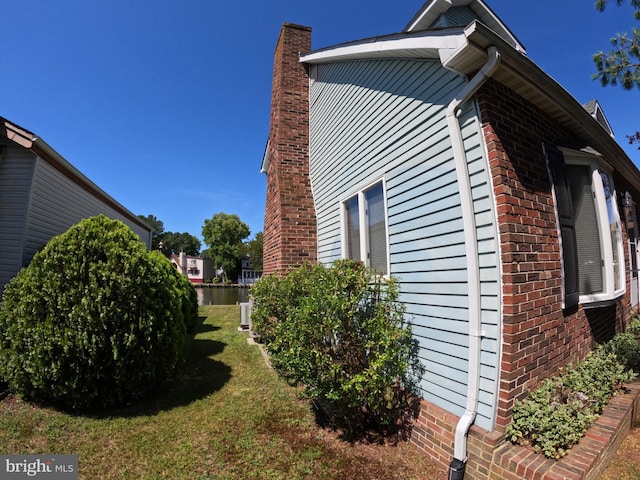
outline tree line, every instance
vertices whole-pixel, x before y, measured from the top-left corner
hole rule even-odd
[[[250,240],[251,231],[247,224],[241,221],[238,215],[219,212],[204,221],[202,228],[202,235],[206,248],[202,250],[202,242],[195,236],[186,232],[177,232],[165,231],[163,222],[154,215],[138,215],[138,217],[153,228],[151,250],[160,250],[167,256],[182,252],[191,256],[200,256],[211,259],[214,263],[216,270],[223,272],[224,279],[236,280],[241,270],[242,259],[247,259],[254,270],[262,270],[263,233],[259,232]]]

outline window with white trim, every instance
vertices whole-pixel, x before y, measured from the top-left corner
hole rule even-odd
[[[342,205],[343,219],[343,257],[361,261],[380,274],[386,274],[388,270],[387,237],[387,227],[384,184],[379,181],[344,201]]]
[[[610,175],[612,169],[598,155],[565,149],[561,151],[546,145],[547,155],[553,175],[556,206],[560,217],[568,211],[574,226],[562,232],[563,263],[565,280],[565,290],[572,290],[566,286],[575,285],[579,296],[579,303],[586,304],[607,301],[617,298],[625,293],[625,283],[624,260],[621,223],[612,179]],[[571,278],[574,261],[567,254],[574,255],[577,278],[574,282]],[[561,180],[562,175],[566,176],[564,186]],[[552,159],[556,163],[555,167],[551,165]],[[557,171],[563,166],[564,172]],[[561,192],[563,188],[567,189],[566,193]]]

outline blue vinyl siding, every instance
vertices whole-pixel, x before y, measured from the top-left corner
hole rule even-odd
[[[442,28],[458,26],[466,26],[478,17],[467,5],[462,7],[451,7],[436,20],[432,26],[432,28]]]
[[[342,256],[340,203],[372,182],[384,178],[386,186],[390,273],[401,280],[401,300],[407,305],[407,317],[413,325],[414,334],[420,345],[420,356],[426,371],[421,384],[422,394],[425,399],[457,415],[464,412],[468,369],[468,293],[465,244],[457,178],[445,115],[447,105],[466,81],[433,61],[377,60],[338,63],[314,66],[311,88],[310,149],[310,172],[318,222],[318,259],[328,264]],[[483,333],[480,406],[476,423],[487,430],[493,429],[497,398],[500,343],[499,306],[499,270],[493,197],[475,105],[471,102],[465,108],[460,119],[470,173],[480,253]]]

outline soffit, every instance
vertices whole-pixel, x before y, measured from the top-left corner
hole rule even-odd
[[[36,140],[36,136],[34,134],[2,117],[0,117],[0,134],[12,141],[25,148],[30,149]]]

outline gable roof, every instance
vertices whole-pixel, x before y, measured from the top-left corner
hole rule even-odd
[[[476,22],[482,23],[518,52],[525,53],[524,47],[507,27],[490,9],[482,0],[428,0],[401,33],[384,35],[352,41],[317,50],[303,55],[301,59],[304,63],[324,63],[334,61],[383,58],[408,58],[437,59],[443,61],[452,53],[465,45],[464,34],[465,27]]]
[[[463,27],[469,24],[475,18],[492,30],[518,51],[526,53],[525,48],[512,32],[482,0],[428,0],[408,24],[403,31],[412,32],[457,26]]]
[[[583,106],[591,116],[597,120],[604,129],[608,132],[610,136],[614,137],[613,131],[606,117],[602,108],[597,99],[595,99],[590,101],[583,105]]]

